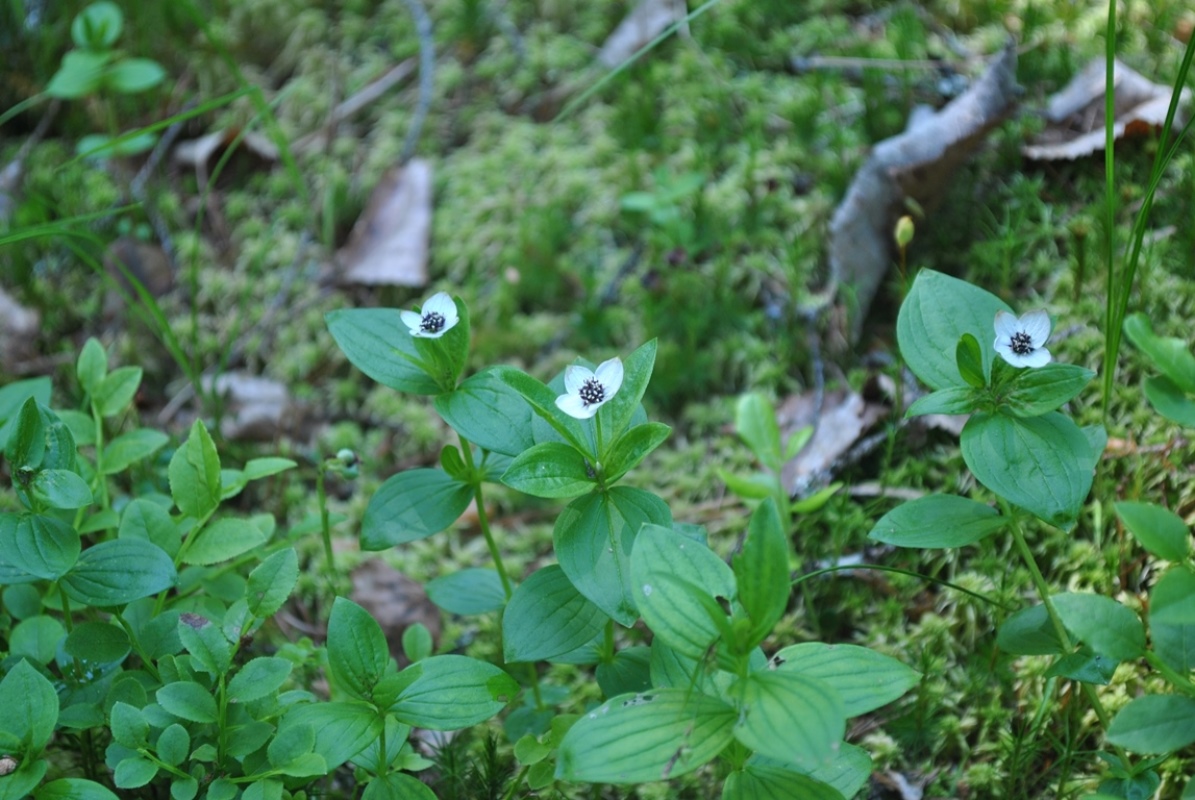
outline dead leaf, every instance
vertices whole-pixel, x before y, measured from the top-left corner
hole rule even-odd
[[[893,260],[893,226],[900,215],[906,212],[906,200],[911,199],[924,208],[931,208],[946,194],[951,176],[980,144],[990,130],[1003,121],[1013,110],[1019,90],[1016,80],[1016,47],[1011,41],[972,87],[934,114],[915,114],[905,132],[878,143],[853,181],[832,219],[829,253],[833,281],[839,292],[841,306],[849,306],[849,313],[834,314],[834,319],[850,319],[849,341],[857,340],[868,310]]]
[[[431,633],[433,641],[438,640],[441,632],[441,615],[439,610],[429,599],[421,584],[407,577],[380,559],[375,558],[364,562],[353,571],[351,599],[369,612],[381,626],[392,653],[401,665],[405,660],[401,645],[402,631],[416,623],[423,623]]]
[[[809,392],[787,398],[777,410],[777,418],[783,438],[809,425],[815,425],[813,437],[794,459],[785,464],[782,473],[783,485],[789,487],[792,496],[802,496],[828,482],[835,469],[841,465],[841,461],[867,431],[889,412],[887,406],[867,401],[859,394],[847,389],[837,389],[826,393],[819,409],[816,393]]]
[[[423,159],[413,159],[405,165],[391,168],[377,185],[366,208],[352,230],[348,243],[336,256],[343,271],[341,283],[421,287],[427,284],[427,263],[432,215],[432,166]]]
[[[174,266],[164,250],[156,244],[141,241],[131,237],[121,237],[109,244],[105,252],[103,263],[108,274],[123,287],[125,293],[135,299],[137,295],[132,288],[130,277],[135,279],[155,298],[160,298],[173,289],[175,276]],[[112,289],[104,300],[104,316],[108,319],[114,318],[123,307],[124,299],[121,292]]]
[[[23,163],[21,159],[14,159],[0,171],[0,229],[6,228],[18,203],[17,195],[24,175]]]
[[[35,311],[24,307],[0,287],[0,366],[4,371],[12,373],[19,372],[18,368],[21,363],[32,355],[40,324],[40,315]]]
[[[632,12],[624,18],[618,26],[608,37],[602,47],[598,60],[604,67],[613,68],[623,63],[668,28],[686,17],[688,10],[686,0],[642,0]]]
[[[1103,151],[1105,146],[1106,65],[1103,58],[1093,60],[1062,89],[1050,97],[1045,113],[1048,124],[1045,130],[1031,143],[1021,148],[1024,156],[1036,160],[1071,160]],[[1118,141],[1123,138],[1147,134],[1159,128],[1164,124],[1172,96],[1172,87],[1152,82],[1116,59],[1114,63],[1114,139]],[[1190,91],[1183,89],[1182,103],[1189,103]],[[1175,125],[1181,126],[1181,120],[1175,118]]]
[[[204,378],[204,391],[213,392],[223,398],[225,414],[221,422],[221,432],[228,440],[255,441],[269,441],[295,428],[300,414],[292,402],[286,386],[275,380],[242,372],[228,372],[220,375],[213,380],[209,377]]]
[[[213,157],[235,144],[237,148],[250,154],[265,162],[272,164],[279,159],[279,151],[275,144],[267,137],[253,131],[243,132],[235,127],[213,132],[196,139],[179,142],[174,149],[172,156],[176,163],[198,169],[209,169],[214,166]]]

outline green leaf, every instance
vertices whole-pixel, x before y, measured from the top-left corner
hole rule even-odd
[[[905,417],[935,414],[956,415],[972,413],[978,404],[977,392],[970,387],[954,386],[934,391],[917,399],[906,411]]]
[[[1132,610],[1110,598],[1090,593],[1064,593],[1052,597],[1053,602],[1066,628],[1077,638],[1091,647],[1094,651],[1119,661],[1127,661],[1142,657],[1145,651],[1145,631],[1140,619]]]
[[[72,21],[71,30],[72,39],[76,46],[86,50],[99,51],[111,48],[120,37],[123,27],[123,17],[119,7],[109,0],[99,0],[85,7]]]
[[[339,596],[334,603],[328,626],[327,648],[329,667],[333,681],[353,697],[368,701],[372,700],[374,688],[383,677],[390,662],[389,649],[379,623],[360,606]]]
[[[1081,649],[1058,658],[1045,673],[1045,677],[1063,677],[1077,681],[1102,685],[1109,685],[1119,662],[1095,651],[1085,645]]]
[[[258,547],[265,543],[268,537],[249,519],[226,517],[208,524],[198,531],[190,534],[183,548],[182,563],[205,566],[229,560]]]
[[[227,689],[229,700],[245,703],[270,695],[279,689],[291,674],[293,664],[289,660],[277,657],[258,657],[247,662],[229,681]]]
[[[760,393],[748,393],[739,397],[736,403],[735,418],[735,430],[752,451],[761,464],[774,472],[779,472],[783,466],[784,460],[782,454],[780,430],[776,418],[775,409],[771,401]]]
[[[572,497],[589,492],[597,487],[597,475],[593,464],[580,452],[570,445],[557,442],[545,442],[532,447],[515,458],[502,477],[502,481],[511,487],[537,497],[554,498]]]
[[[522,397],[530,406],[534,414],[548,425],[563,440],[581,452],[592,454],[592,448],[587,445],[592,441],[590,435],[582,428],[581,421],[573,418],[562,411],[555,404],[557,393],[546,385],[520,370],[505,366],[493,367],[492,374]],[[617,395],[607,405],[611,404],[617,399]]]
[[[162,549],[146,541],[134,539],[118,539],[94,545],[83,552],[75,565],[61,581],[62,588],[70,597],[84,604],[103,607],[121,605],[158,593],[174,586],[178,578],[172,560]]]
[[[60,578],[72,569],[80,558],[81,544],[78,533],[67,524],[53,517],[23,514],[19,516],[6,514],[0,516],[0,552],[4,561],[22,571],[42,579],[53,580]]]
[[[699,659],[720,634],[719,628],[706,612],[708,602],[720,598],[731,600],[735,594],[735,582],[731,568],[707,547],[668,528],[650,524],[643,526],[636,541],[631,559],[631,581],[636,602],[644,620],[658,638],[684,655]]]
[[[871,773],[871,759],[867,752],[861,748],[844,742],[839,747],[832,763],[809,771],[808,776],[836,788],[845,798],[854,798],[868,781]],[[770,760],[757,756],[753,756],[751,762],[769,764]],[[789,764],[776,764],[781,767]]]
[[[399,674],[408,683],[388,710],[399,721],[412,726],[436,730],[455,730],[475,725],[496,715],[517,696],[520,687],[507,673],[493,665],[460,655],[444,655],[429,657],[409,666]]]
[[[134,499],[127,505],[122,516],[118,532],[118,539],[138,539],[150,542],[158,546],[172,558],[176,555],[181,545],[181,536],[178,527],[167,511],[158,504],[142,499]]]
[[[156,699],[163,709],[175,716],[191,722],[204,723],[214,723],[219,718],[215,699],[207,689],[198,683],[186,680],[166,684],[157,690]]]
[[[1186,568],[1177,566],[1167,571],[1155,585],[1150,595],[1149,616],[1150,634],[1154,651],[1163,662],[1181,674],[1186,674],[1195,667],[1195,575]]]
[[[741,552],[733,558],[733,569],[738,589],[738,598],[752,623],[748,646],[753,647],[765,638],[786,610],[791,592],[787,537],[774,501],[769,498],[759,505],[751,516],[747,535]]]
[[[956,495],[931,495],[901,504],[883,516],[868,535],[870,539],[901,547],[916,548],[950,548],[961,547],[981,540],[1004,526],[1007,520],[996,510],[986,505]]]
[[[15,429],[20,411],[27,400],[34,399],[36,403],[46,405],[50,403],[52,387],[50,378],[38,378],[13,382],[0,388],[0,452],[9,453],[8,446],[10,434]]]
[[[1161,415],[1183,426],[1195,428],[1195,402],[1189,397],[1171,380],[1163,376],[1151,376],[1143,382],[1144,393],[1151,404]]]
[[[531,662],[551,659],[570,652],[590,641],[600,633],[609,618],[596,606],[577,591],[559,565],[550,565],[537,570],[516,589],[503,614],[502,635],[505,662]]]
[[[496,376],[492,370],[487,369],[470,376],[452,392],[438,396],[435,400],[436,410],[453,429],[472,443],[484,449],[514,457],[535,444],[531,434],[531,407],[523,397]]]
[[[178,623],[179,637],[188,653],[193,657],[192,666],[196,671],[206,672],[215,678],[225,675],[231,667],[232,655],[231,646],[218,626],[199,614],[186,612],[181,614]]]
[[[658,497],[641,489],[617,486],[605,493],[593,493],[572,501],[558,516],[553,532],[554,546],[559,564],[576,588],[606,614],[625,627],[632,625],[639,615],[631,583],[631,554],[641,526],[647,523],[671,527],[672,519],[668,506]]]
[[[1009,391],[1003,407],[1017,417],[1035,417],[1054,410],[1076,397],[1095,375],[1093,371],[1071,364],[1051,363],[1039,368],[1021,370],[1009,385]]]
[[[283,784],[279,779],[267,778],[257,780],[246,787],[241,795],[241,800],[283,800]],[[326,764],[319,758],[322,771],[316,774],[326,774]],[[290,775],[292,773],[286,772],[284,774]]]
[[[777,652],[772,660],[777,672],[792,672],[820,681],[834,690],[842,702],[844,715],[849,719],[874,710],[896,700],[921,681],[921,674],[895,659],[867,648],[854,645],[831,645],[818,642],[811,642],[786,647]]]
[[[454,297],[453,301],[458,313],[458,323],[438,339],[412,338],[417,352],[430,367],[429,372],[437,383],[440,392],[449,392],[454,390],[467,359],[470,339],[470,319],[468,309],[460,299]],[[404,324],[404,332],[410,333]]]
[[[135,789],[149,784],[157,774],[158,768],[156,764],[148,759],[141,756],[132,756],[119,762],[115,769],[113,778],[115,787],[122,789]]]
[[[910,369],[933,390],[966,385],[959,372],[956,357],[956,347],[960,337],[968,333],[976,338],[982,353],[982,374],[988,378],[995,355],[993,343],[995,338],[994,322],[997,311],[1013,311],[1008,305],[991,293],[958,279],[927,269],[921,269],[898,314],[897,335],[901,353]]]
[[[774,474],[759,472],[744,476],[731,474],[719,468],[718,473],[720,478],[731,492],[745,499],[762,499],[775,496],[783,491],[780,481]]]
[[[631,646],[618,651],[612,661],[598,663],[595,676],[604,696],[611,697],[628,693],[646,692],[652,688],[650,668],[650,648],[642,646]]]
[[[76,624],[66,638],[64,648],[68,655],[93,664],[113,664],[121,662],[131,652],[131,644],[127,633],[123,628],[109,623],[96,621],[85,621]]]
[[[183,514],[200,520],[215,510],[221,500],[220,467],[219,457],[209,433],[201,420],[195,420],[188,439],[175,453],[170,462],[168,472],[171,491],[175,503]]]
[[[140,385],[143,373],[142,368],[129,366],[118,368],[107,375],[92,395],[92,402],[98,409],[101,416],[110,417],[123,411],[132,401]]]
[[[1128,530],[1147,550],[1162,559],[1177,562],[1184,561],[1191,552],[1190,530],[1182,518],[1173,512],[1153,503],[1129,501],[1122,501],[1114,504],[1117,515]]]
[[[149,724],[141,710],[123,702],[118,701],[114,704],[110,713],[110,725],[113,738],[117,743],[134,750],[148,745]]]
[[[14,468],[35,469],[41,466],[45,458],[48,437],[40,406],[34,398],[28,398],[15,417],[16,425],[7,442],[5,454],[7,460]]]
[[[94,94],[98,89],[103,79],[106,65],[111,59],[111,54],[78,50],[71,50],[64,55],[59,69],[51,78],[45,89],[46,96],[62,99],[76,99]]]
[[[4,708],[4,714],[0,716],[0,734],[6,733],[21,743],[23,750],[29,758],[39,754],[51,738],[59,712],[59,699],[52,683],[25,660],[20,660],[0,681],[0,708]]]
[[[986,386],[986,376],[983,359],[983,355],[978,340],[970,333],[964,333],[958,340],[955,357],[958,370],[964,382],[975,388],[981,389]]]
[[[286,548],[268,557],[250,573],[246,596],[249,612],[256,618],[260,620],[270,617],[284,604],[297,582],[298,576],[298,563],[297,554],[293,548]]]
[[[470,486],[454,479],[439,469],[414,469],[399,473],[387,479],[371,498],[362,521],[361,534],[361,547],[366,550],[382,550],[400,544],[422,539],[444,530],[459,518],[474,497]]]
[[[432,602],[446,612],[466,616],[481,614],[501,609],[506,601],[500,577],[495,570],[486,568],[468,568],[429,581],[424,588]]]
[[[31,486],[32,494],[49,507],[59,509],[77,509],[92,504],[92,494],[86,482],[75,472],[64,469],[44,469],[36,471]]]
[[[290,763],[313,750],[315,743],[315,730],[309,725],[293,725],[278,733],[269,744],[267,751],[269,763],[276,768]]]
[[[159,736],[156,745],[157,754],[160,759],[171,766],[178,766],[186,759],[191,750],[190,737],[186,729],[177,722],[166,727]]]
[[[145,91],[161,83],[166,75],[165,71],[156,61],[140,58],[128,58],[119,61],[111,65],[104,76],[104,81],[110,89],[118,93],[133,94]]]
[[[721,796],[722,800],[792,800],[797,797],[803,800],[843,800],[843,795],[831,786],[816,780],[806,775],[769,764],[757,764],[749,762],[740,770],[736,770],[727,776]]]
[[[1124,323],[1124,331],[1135,346],[1145,354],[1150,360],[1169,380],[1186,394],[1195,394],[1195,358],[1188,343],[1178,338],[1159,337],[1154,334],[1148,317],[1142,313],[1135,313],[1127,318]]]
[[[611,446],[602,465],[602,470],[607,484],[614,482],[636,466],[649,454],[665,441],[671,432],[671,428],[661,423],[651,422],[631,427]]]
[[[598,783],[627,784],[664,780],[692,772],[714,758],[733,738],[738,712],[718,699],[683,689],[662,689],[644,693],[618,696],[580,718],[568,731],[559,745],[556,777],[563,780]]]
[[[798,673],[763,670],[748,675],[731,688],[731,692],[741,703],[739,721],[734,730],[734,737],[756,752],[775,758],[789,759],[806,768],[830,764],[836,747],[845,735],[845,715],[842,701],[831,686]]]
[[[639,347],[624,360],[624,379],[619,391],[605,404],[598,411],[605,434],[611,440],[621,436],[622,432],[632,423],[651,378],[657,352],[657,341],[652,339]]]
[[[168,443],[169,437],[162,432],[150,429],[140,428],[118,436],[106,445],[103,452],[103,474],[110,475],[122,472],[132,464],[144,460],[158,451]]]
[[[41,782],[47,771],[48,763],[45,759],[37,758],[27,758],[18,767],[16,771],[5,777],[0,783],[0,800],[21,800],[29,795]]]
[[[961,437],[961,449],[967,466],[981,483],[1007,500],[1029,511],[1044,521],[1064,530],[1074,528],[1082,504],[1090,490],[1098,454],[1093,452],[1088,440],[1071,419],[1055,411],[1042,416],[1022,419],[996,414],[976,414],[968,420]]]
[[[425,785],[413,776],[399,772],[391,772],[369,782],[362,796],[362,800],[436,800],[435,794]]]
[[[105,787],[92,781],[80,778],[63,778],[44,784],[33,793],[34,800],[118,800],[117,796]]]
[[[58,653],[58,649],[66,634],[65,628],[57,619],[48,616],[38,615],[24,620],[16,625],[11,631],[9,638],[9,655],[26,657],[41,665],[46,665],[53,661]]]
[[[401,642],[404,654],[410,662],[414,663],[428,657],[432,654],[434,645],[431,633],[425,625],[417,622],[408,626],[403,632]]]
[[[1059,638],[1044,606],[1038,605],[1019,610],[1010,616],[999,628],[997,639],[997,645],[1006,652],[1015,655],[1063,655],[1067,653]]]
[[[93,394],[107,374],[108,368],[107,355],[101,343],[96,339],[92,337],[85,342],[76,363],[76,375],[82,388],[89,394]]]
[[[431,367],[419,352],[413,338],[396,309],[342,309],[325,314],[325,319],[331,333],[337,344],[351,363],[376,382],[399,391],[424,395],[440,394],[444,389],[430,372]]]
[[[1170,754],[1195,742],[1195,699],[1177,695],[1150,695],[1135,699],[1119,711],[1109,726],[1106,735],[1109,742],[1134,752],[1145,754]]]
[[[92,416],[75,410],[60,410],[56,412],[58,417],[68,428],[77,446],[81,447],[96,444],[96,429],[94,420]],[[0,442],[4,441],[0,437]]]
[[[243,472],[247,481],[253,481],[258,480],[288,471],[297,467],[297,463],[291,459],[278,457],[263,457],[251,459],[245,463]]]

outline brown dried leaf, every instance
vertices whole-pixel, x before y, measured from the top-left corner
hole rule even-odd
[[[819,410],[816,394],[811,392],[789,397],[778,408],[777,417],[783,439],[809,425],[815,425],[814,433],[808,444],[782,469],[783,485],[789,487],[793,495],[801,495],[826,482],[845,456],[867,431],[889,412],[884,404],[868,402],[859,394],[849,390],[838,389],[826,393]]]
[[[179,142],[174,149],[172,156],[176,163],[198,169],[207,169],[214,166],[214,157],[236,143],[237,147],[266,162],[271,164],[279,160],[279,150],[267,136],[249,130],[241,136],[242,130],[234,128],[224,130],[212,132],[196,139]]]
[[[353,589],[350,598],[369,612],[381,625],[392,654],[401,664],[405,660],[401,645],[402,632],[412,624],[421,623],[429,629],[434,640],[438,640],[441,630],[441,615],[439,610],[429,599],[421,584],[407,577],[380,559],[375,558],[364,562],[352,572]]]
[[[427,265],[432,215],[432,169],[430,163],[421,159],[413,159],[404,166],[397,166],[388,171],[376,187],[365,210],[352,230],[348,243],[337,255],[343,271],[341,283],[421,287],[427,284]]]
[[[215,380],[205,379],[205,391],[213,391],[224,399],[225,415],[221,422],[221,432],[228,440],[255,441],[269,441],[295,428],[299,417],[298,411],[292,402],[287,387],[281,383],[271,379],[242,372],[229,372],[218,376]]]
[[[961,166],[992,129],[1006,118],[1014,107],[1019,90],[1016,80],[1016,48],[1011,41],[982,76],[964,93],[935,113],[914,115],[906,131],[877,144],[865,165],[860,169],[832,218],[829,253],[833,282],[840,289],[840,306],[849,306],[853,313],[835,315],[837,319],[851,318],[849,341],[857,340],[862,323],[892,261],[894,225],[910,198],[924,208],[932,208],[946,193],[953,173]]]
[[[0,287],[0,371],[13,373],[20,371],[16,368],[32,354],[40,324],[40,315],[35,311],[24,307]]]
[[[1048,124],[1045,130],[1022,150],[1026,157],[1036,160],[1071,160],[1102,151],[1105,145],[1106,66],[1103,59],[1094,59],[1061,90],[1050,97],[1045,114]],[[1114,63],[1114,139],[1118,141],[1123,138],[1141,135],[1151,132],[1164,124],[1172,96],[1171,87],[1152,82],[1116,59]],[[1183,90],[1183,103],[1190,102],[1190,92]]]
[[[686,0],[642,0],[632,12],[625,17],[604,43],[598,58],[599,62],[607,68],[614,68],[628,59],[672,25],[684,19],[687,14]]]

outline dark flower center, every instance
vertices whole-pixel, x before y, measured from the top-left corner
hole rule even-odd
[[[441,314],[437,312],[428,312],[422,316],[420,324],[420,330],[427,333],[436,333],[443,329],[445,322],[445,317]]]
[[[1023,331],[1019,331],[1011,336],[1010,348],[1014,354],[1021,356],[1029,355],[1034,352],[1035,348],[1033,345],[1032,340],[1029,334]]]
[[[584,382],[579,391],[579,395],[585,407],[602,402],[605,398],[605,391],[603,386],[595,377],[591,377]]]

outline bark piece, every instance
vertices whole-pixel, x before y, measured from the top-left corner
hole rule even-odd
[[[793,496],[802,496],[827,483],[835,470],[842,465],[843,459],[869,430],[890,411],[886,405],[865,400],[863,396],[849,389],[835,389],[826,393],[819,408],[815,392],[809,392],[787,398],[778,408],[777,417],[783,439],[793,432],[810,425],[815,425],[814,433],[808,444],[782,469],[782,481]]]
[[[1105,146],[1106,65],[1103,58],[1093,60],[1062,89],[1050,97],[1045,113],[1048,124],[1045,130],[1021,150],[1027,158],[1037,160],[1072,160],[1103,151]],[[1116,59],[1114,63],[1113,87],[1114,97],[1114,140],[1150,133],[1164,125],[1172,95],[1172,87],[1152,82]],[[1190,90],[1183,89],[1182,100],[1185,105],[1190,102]],[[1182,122],[1176,115],[1175,125],[1181,128]]]
[[[11,373],[20,373],[18,366],[32,355],[40,325],[40,315],[35,311],[24,307],[0,287],[0,371]]]
[[[366,208],[352,230],[348,243],[336,256],[342,269],[341,282],[350,284],[391,285],[421,287],[427,284],[427,265],[432,217],[432,168],[430,163],[421,159],[413,159],[404,165],[391,168],[377,185]]]
[[[829,252],[832,279],[850,313],[835,316],[851,318],[849,340],[857,341],[863,322],[893,258],[893,225],[906,208],[906,199],[912,199],[924,208],[932,208],[946,193],[953,173],[960,167],[994,127],[1001,123],[1013,110],[1020,89],[1016,82],[1016,48],[1011,41],[971,88],[934,114],[916,114],[907,131],[878,143],[852,183],[832,219]]]
[[[225,415],[221,422],[221,433],[226,439],[245,441],[269,441],[295,429],[300,416],[290,397],[287,387],[278,381],[242,372],[230,372],[219,375],[214,381],[209,378],[205,379],[205,391],[213,391],[223,398]]]
[[[668,28],[687,17],[687,5],[685,0],[643,0],[627,15],[605,41],[598,57],[599,63],[608,68],[613,68],[623,63]]]

